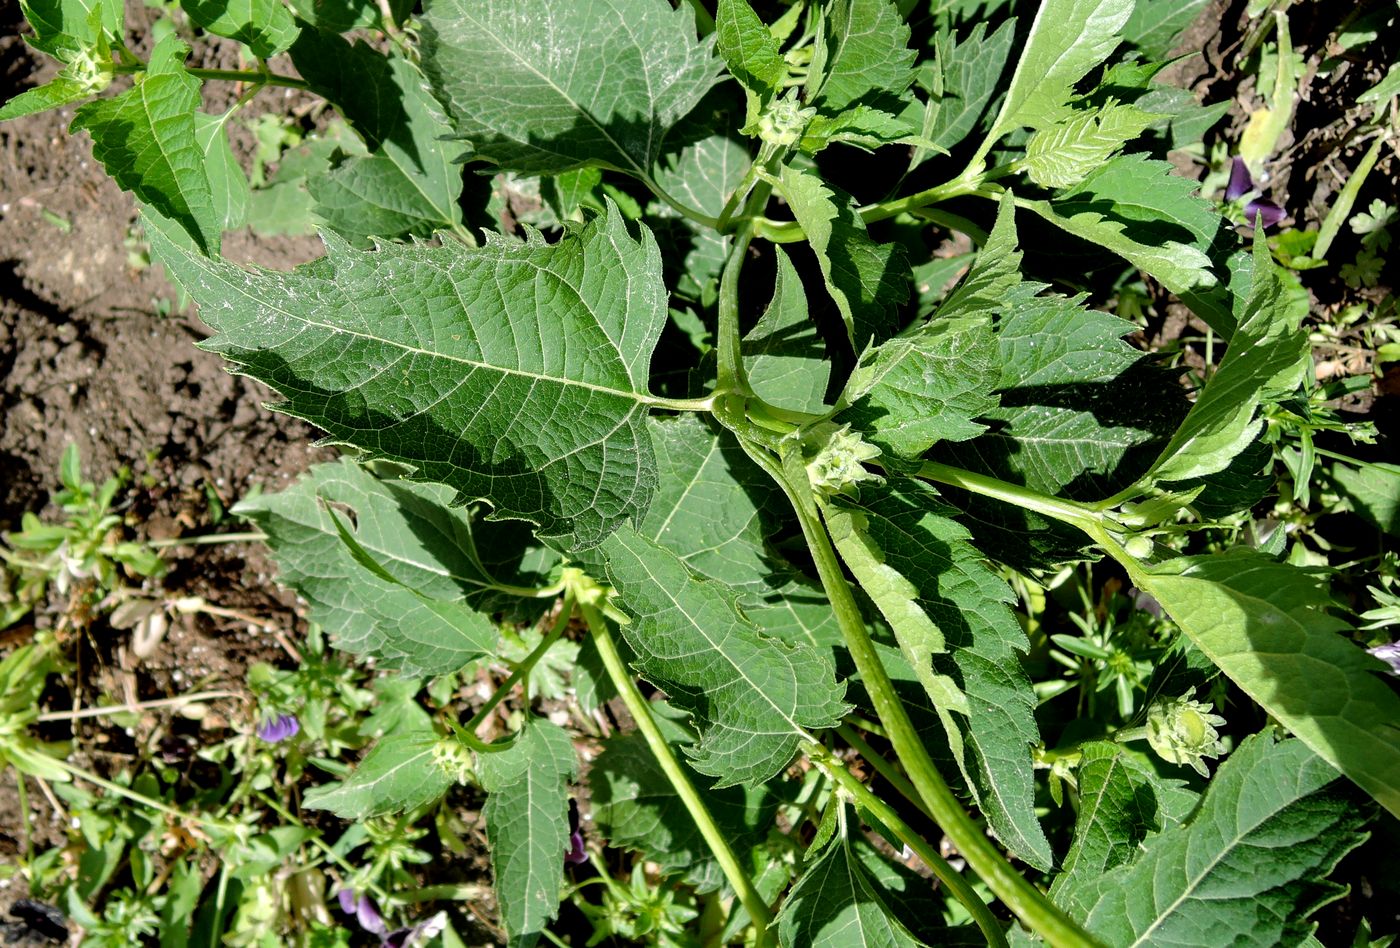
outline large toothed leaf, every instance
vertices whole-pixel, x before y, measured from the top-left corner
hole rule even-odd
[[[568,731],[544,719],[530,716],[512,747],[504,751],[478,755],[477,770],[483,788],[489,793],[484,808],[499,913],[511,946],[535,945],[544,926],[556,916],[562,893],[564,857],[569,847],[568,782],[573,779],[578,763]]]
[[[843,557],[860,579],[867,572],[880,581],[867,591],[895,628],[903,652],[916,663],[915,670],[925,687],[947,680],[966,697],[965,707],[952,714],[948,741],[995,834],[1007,848],[1029,864],[1048,870],[1054,857],[1034,813],[1034,782],[1030,748],[1040,740],[1034,714],[1036,699],[1019,657],[1030,645],[1008,606],[1013,596],[972,545],[968,531],[950,517],[954,511],[937,500],[932,490],[916,482],[902,482],[898,487],[862,488],[860,503],[840,501],[852,515],[846,520],[838,511],[833,531]],[[923,623],[913,612],[922,610]]]
[[[258,58],[267,59],[285,51],[297,37],[298,28],[290,12],[280,0],[180,0],[180,6],[195,24],[207,32],[240,41],[248,46]]]
[[[748,91],[763,100],[778,92],[787,72],[787,66],[780,50],[780,44],[746,0],[719,0],[715,18],[718,50],[733,75]]]
[[[428,90],[420,70],[400,55],[383,53],[359,41],[352,45],[339,36],[307,28],[291,48],[291,57],[314,91],[332,102],[368,145],[370,155],[345,157],[331,173],[308,178],[308,187],[317,204],[316,214],[337,232],[361,247],[369,247],[369,237],[431,236],[435,230],[461,225],[462,171],[460,161],[466,150],[460,143],[442,141],[453,132],[440,106]]]
[[[1138,585],[1155,597],[1189,637],[1230,679],[1300,739],[1395,814],[1400,815],[1400,697],[1384,678],[1388,667],[1352,642],[1347,625],[1324,611],[1333,606],[1324,584],[1316,575],[1249,550],[1238,550],[1230,555],[1172,560],[1134,578]]]
[[[848,335],[857,351],[891,333],[895,308],[907,301],[910,270],[903,248],[897,243],[877,244],[871,239],[847,197],[824,184],[821,179],[787,165],[782,168],[781,189],[816,255],[828,290],[846,324]]]
[[[666,0],[429,0],[423,18],[423,66],[457,128],[472,149],[473,158],[521,172],[554,173],[588,165],[611,167],[645,177],[659,155],[667,131],[694,108],[720,75],[721,63],[713,54],[713,39],[697,40],[693,11],[687,3],[675,8]]]
[[[1017,127],[1040,128],[1054,123],[1066,113],[1076,83],[1095,67],[1104,62],[1119,42],[1119,32],[1130,16],[1134,5],[1133,0],[1044,0],[1039,7],[1002,106],[989,137],[994,139]]]
[[[114,97],[95,100],[77,109],[70,131],[87,130],[92,135],[94,155],[118,184],[181,225],[204,252],[218,253],[220,229],[201,148],[197,139],[195,114],[200,104],[200,82],[182,68],[189,48],[172,34],[165,37],[154,49],[147,69],[137,76],[131,88]]]
[[[670,550],[622,526],[603,545],[609,579],[632,621],[620,630],[637,657],[634,665],[642,676],[667,692],[673,704],[691,714],[700,738],[691,752],[695,770],[719,778],[718,786],[757,785],[787,766],[804,736],[836,725],[846,709],[830,658],[812,646],[787,644],[765,637],[738,607],[734,593],[719,583],[698,577]]]
[[[704,891],[713,891],[723,884],[724,876],[685,805],[639,732],[614,735],[603,742],[603,749],[591,766],[589,778],[594,824],[610,846],[626,848],[645,855],[667,875],[679,876]],[[707,790],[704,785],[709,781],[690,775],[722,833],[739,854],[760,841],[779,799],[766,786]],[[653,702],[653,712],[666,739],[678,750],[692,743],[695,735],[679,719],[684,716],[664,702]]]
[[[442,748],[455,744],[455,739],[440,739],[432,730],[411,728],[384,735],[344,781],[312,788],[304,794],[303,802],[308,808],[328,810],[346,820],[360,820],[404,812],[434,801],[451,787],[456,778],[452,770],[441,763]]]
[[[814,62],[813,71],[821,79],[819,92],[812,101],[824,114],[835,114],[863,100],[897,98],[913,81],[914,52],[908,48],[910,30],[892,0],[838,0],[827,7],[820,59]]]
[[[216,332],[207,345],[286,397],[278,408],[317,424],[333,439],[414,467],[418,477],[451,485],[466,500],[486,500],[498,516],[532,521],[540,536],[584,549],[597,544],[619,523],[644,513],[655,485],[655,464],[645,423],[649,361],[666,315],[659,253],[648,231],[634,239],[615,206],[554,246],[533,235],[527,243],[496,237],[477,250],[450,241],[439,247],[393,245],[362,253],[327,235],[327,257],[288,273],[244,269],[179,248],[164,238],[155,220],[148,229],[156,256],[201,305],[202,317]]]
[[[1213,474],[1225,468],[1256,437],[1264,422],[1255,417],[1261,402],[1287,394],[1295,389],[1310,366],[1308,337],[1297,328],[1307,311],[1306,300],[1296,301],[1286,293],[1261,232],[1255,240],[1253,284],[1244,311],[1220,366],[1200,393],[1189,414],[1153,466],[1152,473],[1159,481],[1173,481]]]
[[[774,502],[775,488],[772,481],[750,460],[730,434],[708,427],[693,415],[651,419],[649,426],[659,474],[657,492],[645,518],[637,526],[638,533],[675,553],[690,570],[745,594],[761,595],[770,589],[767,579],[774,571],[760,514]]]
[[[998,399],[993,393],[999,380],[998,346],[989,315],[974,317],[937,318],[867,351],[847,383],[842,399],[849,407],[837,418],[865,432],[866,438],[886,452],[905,458],[917,458],[938,441],[962,441],[978,436],[986,426],[973,420],[997,407]]]
[[[985,22],[978,22],[963,41],[957,42],[951,33],[941,32],[934,39],[936,53],[935,62],[928,67],[926,89],[928,96],[922,128],[922,134],[940,148],[949,149],[963,141],[975,128],[994,100],[996,88],[1010,54],[1015,32],[1015,20],[1009,20],[987,37]],[[916,167],[937,152],[928,148],[915,148],[909,167]]]
[[[1194,195],[1199,183],[1171,174],[1171,164],[1136,154],[1119,156],[1052,201],[1029,201],[1022,204],[1066,231],[1118,254],[1178,294],[1214,286],[1217,282],[1208,253],[1222,225],[1222,218],[1212,206]]]
[[[1327,787],[1336,779],[1336,771],[1297,740],[1277,741],[1266,733],[1246,739],[1220,767],[1197,810],[1187,822],[1145,840],[1135,860],[1106,873],[1082,877],[1081,883],[1056,892],[1058,902],[1105,944],[1120,946],[1228,944],[1265,947],[1302,944],[1312,929],[1306,917],[1319,906],[1338,897],[1345,890],[1325,878],[1341,858],[1366,838],[1359,830],[1369,814]]]
[[[124,4],[118,0],[20,0],[20,7],[34,34],[25,38],[28,44],[66,63],[74,62],[85,51],[90,52],[105,48],[107,39],[121,37],[124,30]]]
[[[547,578],[513,570],[530,538],[520,522],[475,522],[466,508],[450,506],[455,491],[442,485],[378,480],[349,460],[315,466],[287,490],[259,495],[239,503],[234,512],[253,520],[266,535],[278,564],[280,582],[296,590],[311,606],[310,618],[329,630],[338,648],[376,657],[382,665],[417,675],[447,674],[494,650],[499,636],[494,624],[480,610],[491,612],[508,604],[500,585],[537,585]],[[354,540],[379,569],[367,566],[341,538],[330,510],[351,523]]]

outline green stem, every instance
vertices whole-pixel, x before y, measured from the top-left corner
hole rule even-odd
[[[716,390],[748,395],[750,391],[742,358],[738,293],[739,277],[752,236],[752,228],[746,222],[737,232],[721,277],[718,301],[717,364]]]
[[[1077,502],[1060,499],[1014,484],[928,460],[917,472],[917,476],[931,481],[961,488],[970,492],[1000,500],[1041,514],[1050,518],[1087,529],[1103,522],[1103,514],[1097,509]]]
[[[720,223],[718,218],[707,215],[681,202],[662,188],[650,175],[644,175],[638,174],[639,179],[655,196],[682,216],[694,222],[713,229],[718,229]]]
[[[25,774],[17,768],[12,768],[17,784],[17,803],[20,815],[25,857],[24,866],[26,874],[30,871],[33,861],[33,838],[30,814],[28,803],[28,793],[25,781]]]
[[[967,880],[956,870],[921,836],[910,827],[891,806],[873,792],[830,750],[818,743],[806,746],[807,755],[862,807],[866,809],[894,833],[896,837],[919,857],[967,910],[986,938],[990,948],[1006,948],[1007,944],[1002,926]]]
[[[960,196],[985,193],[985,176],[979,173],[970,176],[966,172],[961,176],[945,183],[905,197],[872,204],[861,208],[859,212],[862,219],[866,224],[890,218],[905,212],[910,212]]]
[[[527,657],[518,664],[508,678],[497,688],[486,702],[461,729],[475,737],[476,729],[496,707],[533,668],[545,654],[563,634],[573,613],[575,601],[573,595],[565,597],[558,616],[550,631]],[[501,749],[497,743],[483,745],[490,750]],[[513,737],[507,744],[513,742]]]
[[[237,832],[242,827],[199,815],[186,813],[163,802],[108,780],[65,761],[50,757],[51,762],[68,773],[73,777],[92,784],[115,794],[181,821],[191,821],[232,834]]]
[[[1310,256],[1318,260],[1324,259],[1341,226],[1349,216],[1362,187],[1377,162],[1383,146],[1389,137],[1383,132],[1371,145],[1346,183],[1324,220]]]
[[[247,532],[203,535],[194,537],[181,537],[149,540],[145,541],[145,545],[154,549],[191,545],[205,545],[242,542],[262,542],[268,539],[267,535],[259,531],[249,531]]]
[[[741,440],[749,454],[773,476],[792,503],[847,647],[880,720],[887,729],[895,751],[928,810],[974,870],[1020,920],[1054,946],[1090,946],[1096,943],[1051,901],[1016,871],[965,811],[938,772],[882,664],[823,523],[797,446],[784,455],[781,466],[763,451]]]
[[[837,733],[888,782],[907,800],[927,816],[931,816],[915,788],[904,775],[883,756],[879,754],[849,725],[843,724],[837,728]]]
[[[699,398],[689,399],[675,399],[658,396],[646,395],[638,400],[651,407],[680,412],[707,412],[712,410],[714,405],[714,394]]]
[[[190,75],[201,80],[213,80],[252,83],[258,85],[267,85],[308,90],[312,88],[306,80],[269,72],[253,70],[233,70],[186,67],[185,71]],[[132,74],[146,71],[146,64],[140,62],[132,64],[120,64],[113,67],[113,73],[117,75]]]
[[[757,943],[762,946],[770,943],[768,931],[772,918],[768,905],[749,877],[656,723],[649,704],[639,690],[616,647],[606,619],[594,605],[580,602],[579,607],[588,625],[608,674],[644,737],[653,755],[686,808],[747,912],[758,934]]]

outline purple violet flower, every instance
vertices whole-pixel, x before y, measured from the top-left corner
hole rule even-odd
[[[353,889],[343,888],[336,894],[343,913],[355,915],[360,928],[383,939],[388,930],[373,901],[368,895],[356,895]]]
[[[256,733],[261,740],[268,743],[277,743],[295,736],[299,733],[300,727],[298,719],[292,714],[281,714],[274,717],[265,718],[262,723],[257,726]]]
[[[1248,223],[1252,226],[1258,223],[1267,229],[1278,225],[1286,215],[1285,210],[1273,201],[1257,196],[1245,205],[1244,212]],[[1236,157],[1232,160],[1230,177],[1225,193],[1225,201],[1236,201],[1255,191],[1254,182],[1243,159]]]
[[[1400,641],[1398,641],[1368,649],[1369,653],[1389,665],[1391,670],[1389,674],[1400,677]]]
[[[413,926],[396,930],[384,936],[382,944],[386,948],[417,948],[443,932],[446,926],[447,918],[445,912],[438,912]]]
[[[578,808],[576,802],[571,798],[569,808],[569,818],[570,824],[569,847],[564,858],[567,865],[578,865],[587,861],[588,857],[585,847],[584,839],[581,829]]]

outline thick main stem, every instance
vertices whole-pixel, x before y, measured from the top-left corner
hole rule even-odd
[[[1061,499],[1001,480],[928,460],[918,469],[917,476],[931,481],[961,488],[967,491],[999,500],[1087,530],[1102,523],[1103,515],[1099,510],[1076,502]]]
[[[765,451],[748,446],[749,452],[777,481],[792,504],[849,651],[879,717],[887,729],[894,749],[926,807],[973,869],[1020,920],[1055,946],[1091,946],[1096,943],[1051,901],[1017,872],[971,819],[938,772],[882,664],[823,523],[796,445],[779,464]]]
[[[595,606],[581,602],[579,606],[613,685],[617,689],[659,765],[684,805],[755,926],[760,947],[771,943],[767,933],[772,920],[768,905],[754,885],[655,721],[650,708],[618,651],[605,617]]]

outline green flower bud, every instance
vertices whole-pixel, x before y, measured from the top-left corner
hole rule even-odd
[[[800,140],[807,125],[816,114],[814,108],[801,108],[795,98],[785,98],[774,101],[759,119],[759,136],[762,141],[778,147],[786,147],[794,145]]]
[[[472,756],[470,750],[457,738],[448,736],[440,739],[434,743],[432,750],[434,763],[446,774],[450,776],[458,783],[468,783],[472,777]]]
[[[1170,763],[1190,766],[1202,776],[1208,776],[1208,771],[1202,760],[1206,758],[1215,758],[1225,751],[1225,745],[1219,738],[1216,727],[1226,723],[1226,719],[1212,712],[1210,705],[1193,699],[1194,687],[1186,695],[1176,698],[1160,699],[1152,704],[1147,711],[1146,732],[1148,743],[1159,756]]]
[[[882,482],[882,478],[866,470],[862,462],[878,458],[881,453],[880,449],[865,442],[859,432],[851,433],[848,425],[837,427],[830,423],[825,423],[807,435],[808,442],[820,440],[821,445],[816,454],[806,465],[809,481],[814,491],[824,497],[840,493],[851,494],[855,485],[863,481]]]

